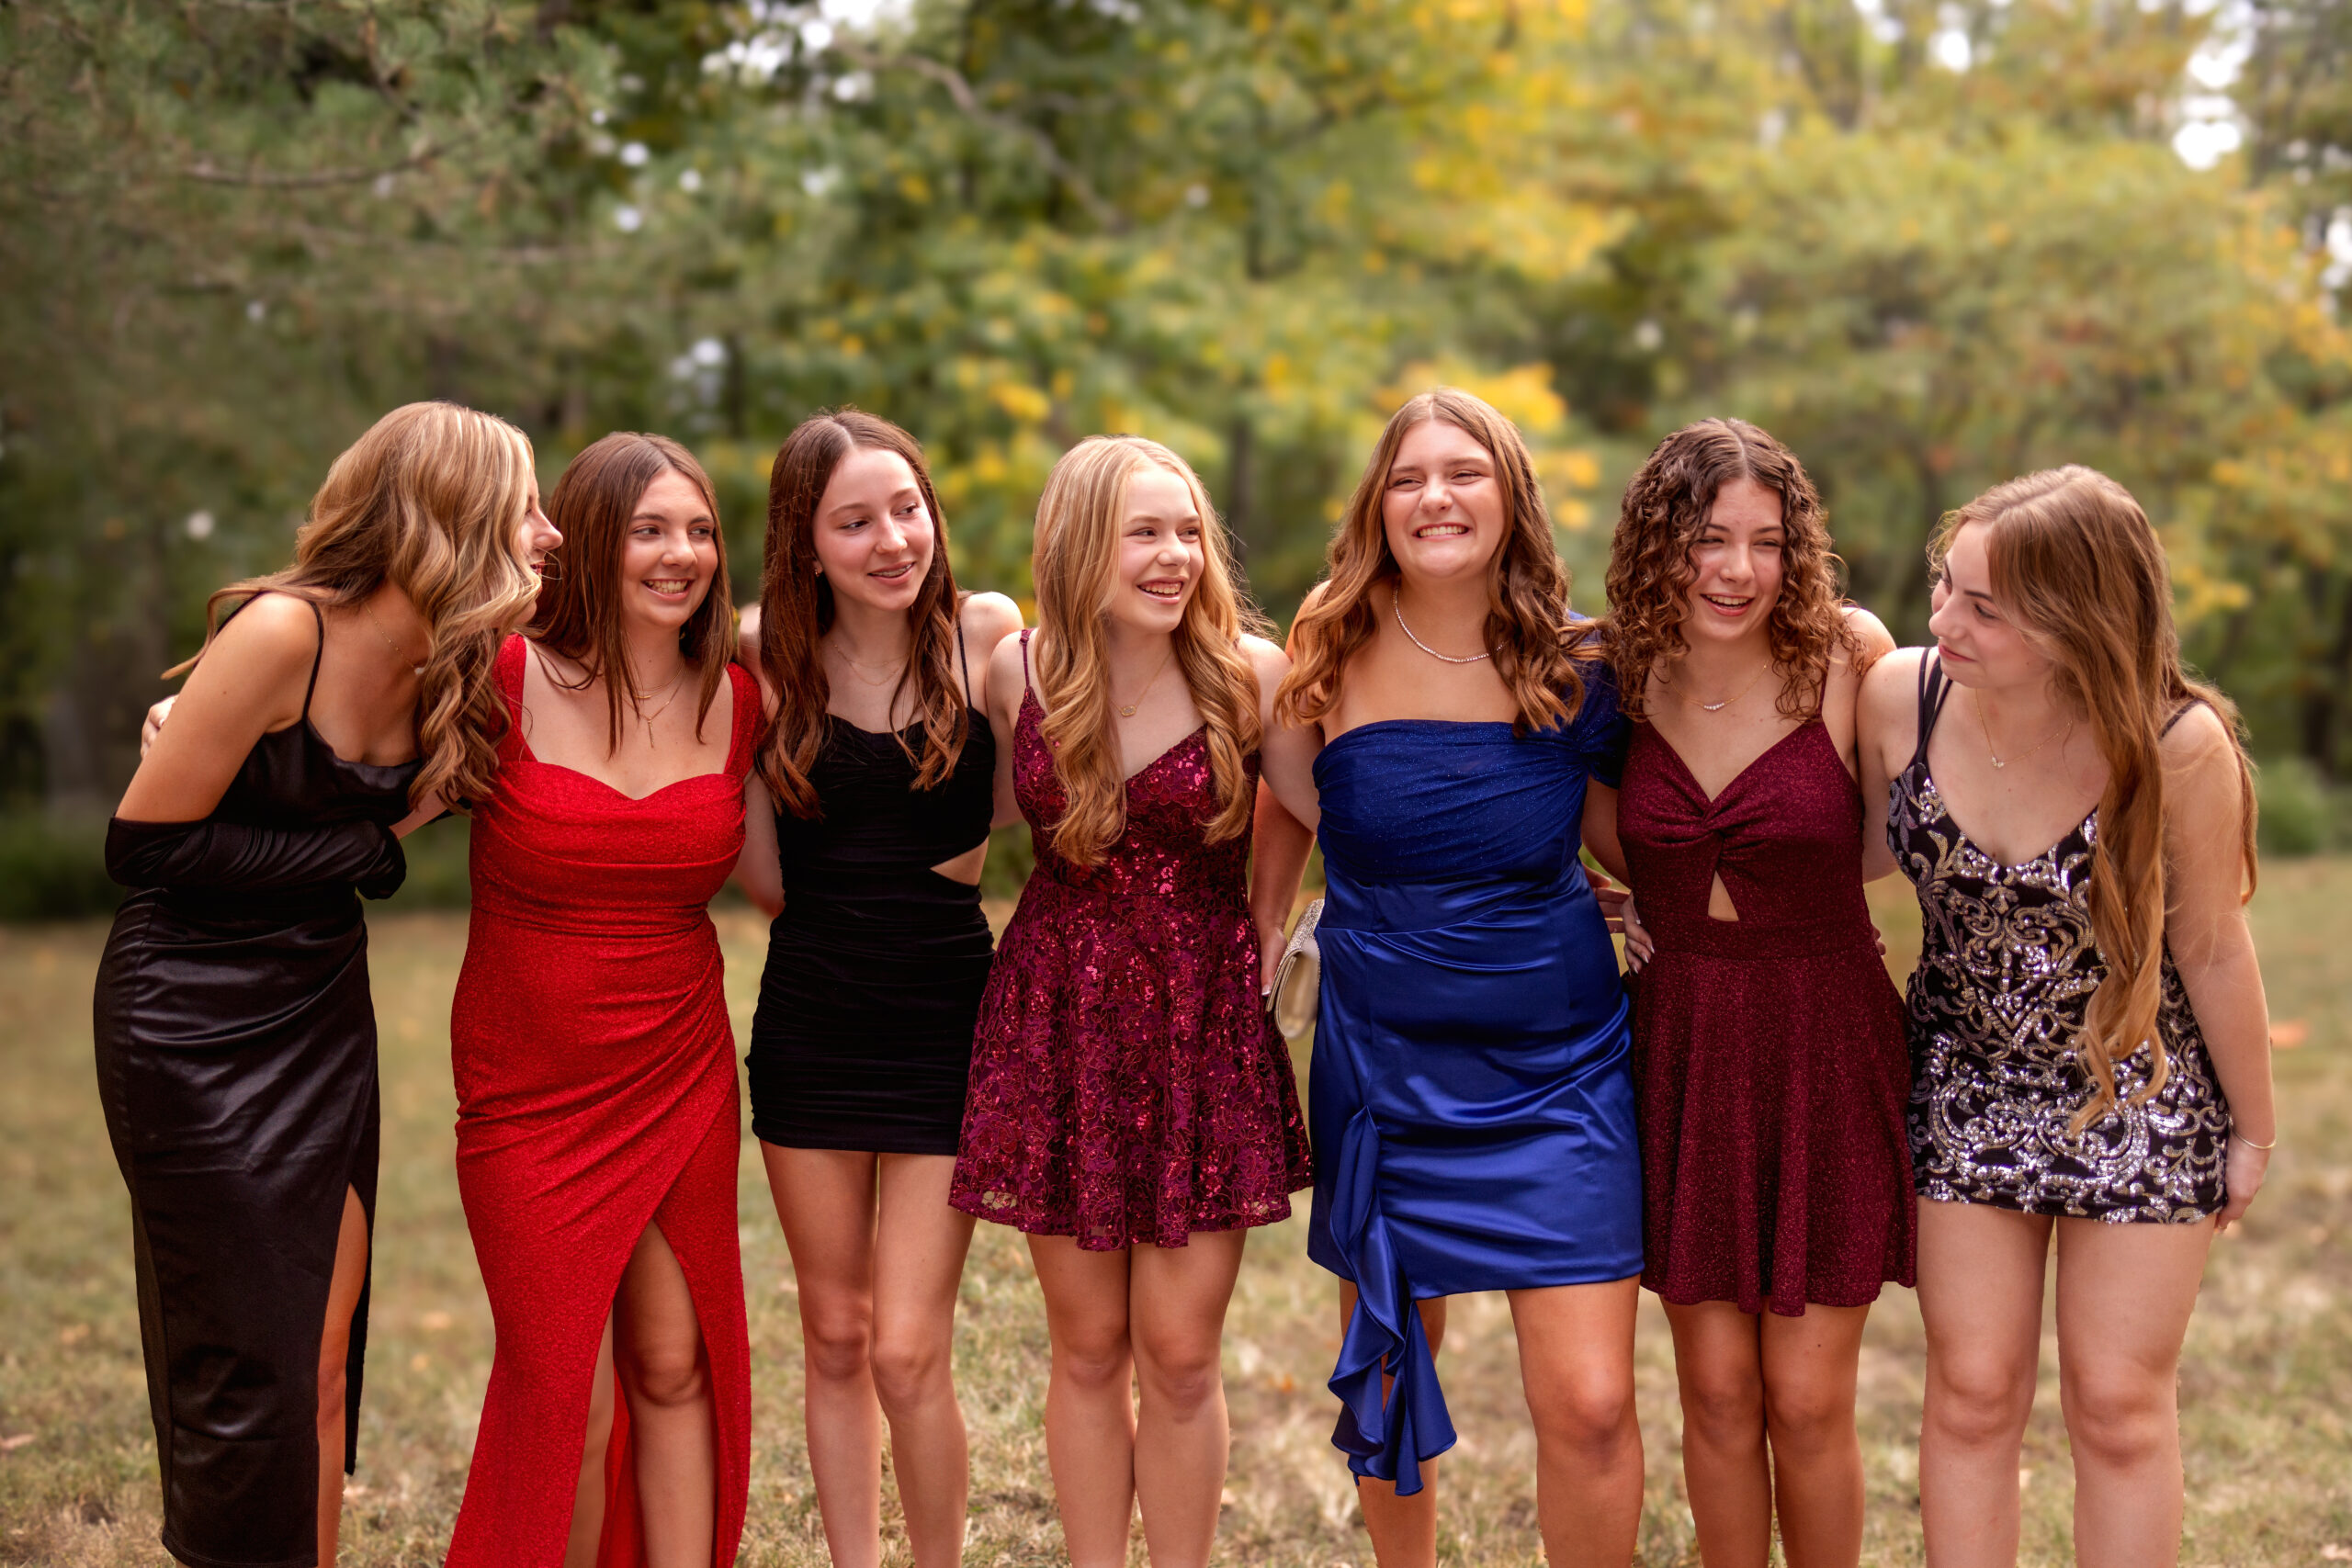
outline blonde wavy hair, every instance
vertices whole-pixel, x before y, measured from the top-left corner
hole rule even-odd
[[[2087,467],[2071,466],[2023,476],[1993,488],[1944,518],[1928,549],[1931,571],[1940,581],[1952,541],[1966,526],[1984,528],[1992,593],[2029,643],[2053,661],[2052,686],[2063,700],[2083,714],[2110,775],[2099,803],[2088,898],[2092,927],[2107,972],[2089,1001],[2079,1055],[2093,1082],[2092,1097],[2073,1120],[2077,1133],[2118,1103],[2113,1064],[2147,1042],[2154,1055],[2150,1077],[2132,1097],[2139,1104],[2162,1089],[2171,1068],[2156,1021],[2161,1003],[2165,909],[2164,732],[2186,705],[2202,702],[2221,717],[2233,750],[2241,786],[2242,901],[2251,897],[2256,877],[2256,796],[2236,709],[2216,688],[2190,678],[2182,664],[2165,553],[2144,513],[2124,486]]]
[[[1859,670],[1867,664],[1866,649],[1844,615],[1838,567],[1817,491],[1794,454],[1760,428],[1738,419],[1713,418],[1687,425],[1666,437],[1626,487],[1605,581],[1609,604],[1606,640],[1625,714],[1637,723],[1646,717],[1646,680],[1654,669],[1670,665],[1689,649],[1682,629],[1697,570],[1690,554],[1724,487],[1747,479],[1773,492],[1781,502],[1783,539],[1781,587],[1765,625],[1772,669],[1781,684],[1777,710],[1789,718],[1819,714],[1833,659],[1841,653]]]
[[[289,568],[220,588],[208,599],[205,649],[218,634],[223,605],[273,591],[334,608],[356,604],[390,581],[408,595],[430,630],[431,647],[420,681],[416,728],[423,767],[409,792],[413,807],[438,798],[463,806],[486,798],[495,783],[497,742],[507,723],[492,671],[503,638],[530,620],[541,581],[515,550],[517,530],[531,502],[535,460],[523,432],[502,419],[446,401],[405,404],[383,416],[333,463],[296,537],[295,558]],[[201,650],[164,676],[184,675],[202,659]]]
[[[1200,479],[1180,456],[1157,442],[1131,435],[1097,435],[1083,440],[1060,458],[1046,481],[1036,514],[1033,567],[1038,620],[1035,680],[1067,807],[1051,829],[1053,850],[1076,865],[1093,866],[1125,829],[1125,794],[1108,673],[1107,608],[1116,590],[1117,558],[1131,479],[1148,465],[1160,467],[1183,480],[1200,517],[1205,567],[1174,633],[1174,660],[1203,717],[1219,809],[1205,829],[1210,841],[1228,840],[1249,830],[1254,804],[1246,761],[1261,745],[1260,692],[1253,668],[1238,641],[1245,633],[1264,634],[1268,624],[1235,588],[1228,540]]]
[[[1295,725],[1319,719],[1338,704],[1348,662],[1374,635],[1377,619],[1369,596],[1375,584],[1396,581],[1400,570],[1386,542],[1383,501],[1396,455],[1410,430],[1435,420],[1452,423],[1479,443],[1493,459],[1505,509],[1505,535],[1488,567],[1485,643],[1519,710],[1514,728],[1521,734],[1570,721],[1581,706],[1585,678],[1577,667],[1600,657],[1589,646],[1595,625],[1570,618],[1570,575],[1558,556],[1551,523],[1531,455],[1516,425],[1485,400],[1461,389],[1442,388],[1415,396],[1390,416],[1328,549],[1326,580],[1294,622],[1290,643],[1294,663],[1275,699],[1277,716]]]

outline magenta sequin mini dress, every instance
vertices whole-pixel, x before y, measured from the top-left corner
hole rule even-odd
[[[960,1211],[1034,1234],[1073,1236],[1087,1250],[1185,1246],[1190,1234],[1264,1225],[1289,1216],[1289,1194],[1311,1185],[1308,1146],[1289,1054],[1260,999],[1260,949],[1247,899],[1248,834],[1212,844],[1203,831],[1218,808],[1204,729],[1181,739],[1126,782],[1126,828],[1095,867],[1080,869],[1052,851],[1049,829],[1066,808],[1034,693],[1024,690],[1014,735],[1016,798],[1035,836],[1036,865],[998,947],[978,1023],[964,1124],[949,1201]],[[1251,756],[1247,785],[1254,791],[1258,760]]]

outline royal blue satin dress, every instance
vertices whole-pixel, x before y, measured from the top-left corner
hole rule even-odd
[[[1360,1290],[1330,1384],[1343,1404],[1334,1438],[1355,1472],[1419,1491],[1419,1466],[1455,1440],[1414,1301],[1462,1292],[1612,1281],[1643,1269],[1638,1134],[1630,1067],[1629,1009],[1604,919],[1577,861],[1587,779],[1617,785],[1629,735],[1606,664],[1589,662],[1581,708],[1566,725],[1518,736],[1510,723],[1396,720],[1361,725],[1327,744],[1316,763],[1328,898],[1317,934],[1323,966],[1308,1111],[1317,1172],[1309,1256]],[[1383,1369],[1396,1380],[1384,1406]]]

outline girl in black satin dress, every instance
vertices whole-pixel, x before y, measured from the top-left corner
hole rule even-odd
[[[966,1437],[949,1369],[954,1306],[973,1222],[947,1206],[975,1024],[992,949],[977,887],[995,807],[995,750],[984,707],[988,654],[1021,620],[1002,595],[957,593],[921,448],[903,430],[853,410],[809,419],[787,439],[773,468],[766,562],[758,627],[745,626],[775,719],[747,807],[746,886],[776,918],[747,1062],[753,1122],[796,1269],[806,1352],[808,1450],[832,1561],[839,1568],[876,1568],[880,1559],[880,1446],[885,1417],[916,1568],[950,1568],[960,1559],[967,1488]]]
[[[98,971],[94,1010],[97,1076],[110,1137],[130,1193],[141,1330],[164,1484],[162,1544],[179,1561],[207,1568],[303,1568],[334,1562],[343,1473],[356,1450],[378,1144],[376,1040],[359,897],[385,897],[405,875],[399,838],[452,799],[482,795],[492,780],[491,662],[503,630],[527,618],[538,586],[530,564],[559,540],[540,514],[527,442],[504,422],[449,404],[413,404],[387,415],[332,467],[287,570],[220,591],[239,606],[211,638],[108,828],[108,871],[129,888]]]

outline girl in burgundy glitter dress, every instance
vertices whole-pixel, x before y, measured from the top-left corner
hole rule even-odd
[[[1249,882],[1252,822],[1261,765],[1276,797],[1311,822],[1313,741],[1267,717],[1288,660],[1261,637],[1232,585],[1225,538],[1199,479],[1175,453],[1139,437],[1091,437],[1064,457],[1046,484],[1035,524],[1038,630],[999,645],[986,682],[999,778],[1034,829],[1037,866],[998,949],[975,1040],[966,1119],[949,1201],[961,1211],[1026,1232],[1046,1302],[1053,1354],[1046,1416],[1048,1453],[1073,1568],[1122,1566],[1136,1506],[1157,1568],[1207,1562],[1229,1446],[1218,1364],[1222,1325],[1249,1228],[1283,1220],[1311,1173],[1292,1063],[1260,999],[1265,956],[1277,951],[1306,846],[1289,833]]]

